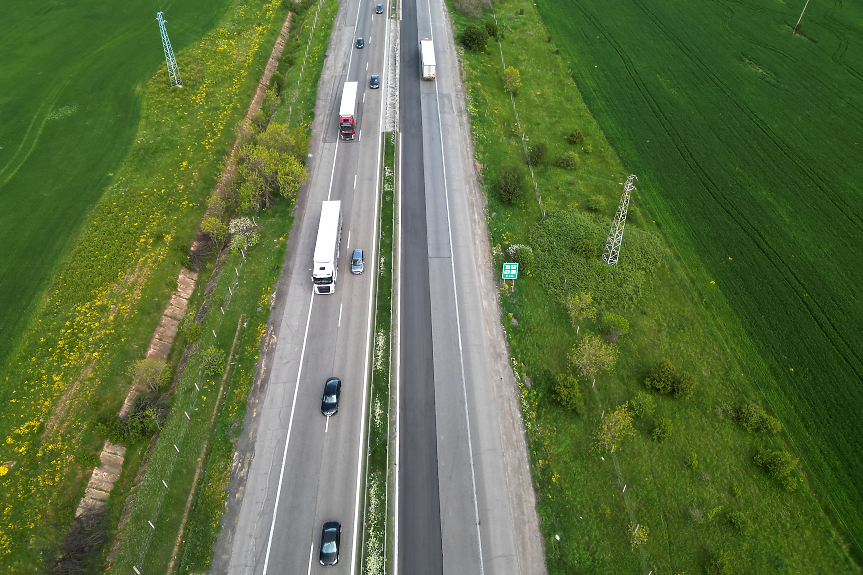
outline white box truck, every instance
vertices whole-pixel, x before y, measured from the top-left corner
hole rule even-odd
[[[354,139],[356,131],[356,119],[358,108],[357,92],[358,90],[358,82],[345,82],[339,112],[339,125],[341,138],[345,140]]]
[[[342,225],[341,201],[323,201],[313,260],[313,278],[315,293],[320,294],[332,294],[335,290],[335,284],[337,276],[339,248]]]
[[[432,39],[420,39],[421,74],[423,79],[429,79],[433,80],[435,77],[435,57],[433,43]]]

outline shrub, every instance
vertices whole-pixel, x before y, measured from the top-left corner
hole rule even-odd
[[[594,196],[587,200],[586,204],[585,204],[588,210],[596,212],[604,209],[606,205],[605,197],[599,196]]]
[[[574,251],[585,259],[590,260],[597,257],[597,246],[590,240],[585,238],[578,241],[574,247]]]
[[[149,391],[157,391],[161,384],[166,365],[164,360],[153,358],[147,358],[134,362],[127,372],[131,377],[133,386],[140,389],[145,389]]]
[[[510,65],[504,71],[502,77],[506,90],[516,95],[519,87],[521,86],[520,74],[519,70]]]
[[[585,410],[583,399],[579,388],[577,379],[572,375],[568,374],[559,374],[555,379],[553,390],[556,397],[561,404],[566,408],[576,412],[579,415],[583,415]]]
[[[676,371],[669,359],[663,358],[654,368],[650,375],[645,379],[645,384],[648,388],[653,389],[661,393],[668,393],[672,391],[676,377]]]
[[[775,451],[764,448],[759,448],[754,459],[755,463],[766,471],[770,477],[778,481],[788,491],[795,491],[799,482],[796,478],[794,472],[796,470],[798,462],[791,454],[785,451]]]
[[[513,165],[503,167],[498,177],[497,184],[498,192],[502,201],[508,204],[513,204],[523,197],[525,186],[525,175],[521,168]]]
[[[198,341],[202,334],[202,329],[203,329],[201,324],[193,321],[188,326],[185,331],[185,336],[186,340],[190,343],[194,343]]]
[[[548,146],[544,142],[540,142],[530,147],[528,153],[528,160],[531,165],[540,165],[545,158],[547,154],[548,150]]]
[[[499,28],[497,24],[494,20],[487,20],[485,23],[485,29],[488,36],[494,38],[498,37]]]
[[[514,244],[508,248],[507,252],[511,261],[518,263],[520,272],[528,272],[534,264],[534,255],[532,247],[520,244]]]
[[[577,165],[578,161],[575,153],[571,151],[567,151],[562,154],[557,160],[556,165],[561,168],[568,169],[574,169]]]
[[[691,469],[698,469],[699,465],[697,453],[693,451],[688,454],[685,459],[685,465]]]
[[[213,216],[209,216],[204,219],[201,225],[201,229],[213,242],[219,246],[221,246],[227,234],[227,227],[217,218]]]
[[[463,42],[466,48],[472,51],[479,52],[485,51],[488,39],[488,34],[485,27],[481,28],[473,24],[469,24],[465,29],[463,35]]]
[[[607,312],[602,313],[602,328],[610,342],[616,342],[620,336],[624,335],[628,332],[629,328],[628,320],[619,315]]]
[[[694,506],[690,506],[689,510],[688,510],[690,518],[690,522],[697,525],[702,523],[704,520],[704,513],[698,508]]]
[[[673,393],[676,398],[688,399],[693,395],[695,386],[697,385],[697,381],[688,372],[682,372],[675,378]]]
[[[239,217],[232,220],[229,228],[232,236],[231,241],[229,246],[232,253],[237,254],[242,250],[246,250],[258,243],[260,239],[260,235],[255,224],[247,217]]]
[[[707,562],[706,567],[707,575],[732,575],[733,572],[729,555],[726,551],[720,551],[713,554]]]
[[[741,533],[745,535],[750,533],[753,527],[752,522],[748,516],[743,512],[737,511],[731,513],[729,516],[729,521],[731,525]]]
[[[591,154],[593,150],[592,145],[592,144],[588,142],[583,144],[582,151],[586,154]]]
[[[653,440],[659,443],[664,443],[670,438],[672,430],[672,422],[667,418],[659,418],[655,427],[652,432],[652,436]]]
[[[101,462],[99,455],[95,453],[88,451],[84,451],[81,455],[77,457],[78,461],[83,469],[92,469],[100,466]]]
[[[278,72],[274,72],[271,77],[270,86],[275,88],[275,94],[281,94],[284,90],[284,76]]]
[[[225,367],[225,353],[221,350],[214,346],[211,346],[202,352],[201,357],[201,364],[204,371],[208,376],[213,376],[217,375],[223,371]]]
[[[760,406],[754,403],[749,403],[741,408],[738,415],[738,421],[748,432],[761,431],[765,431],[778,434],[781,430],[781,424],[777,418],[767,414],[765,410]]]
[[[594,433],[594,449],[598,452],[614,452],[625,437],[633,435],[635,433],[632,427],[632,415],[626,402],[616,408],[614,412],[608,414],[604,417],[601,425]]]
[[[652,395],[643,391],[636,392],[635,398],[630,401],[630,405],[635,416],[642,418],[652,415],[655,410],[655,403]]]
[[[581,145],[585,139],[584,135],[580,129],[577,128],[571,132],[567,137],[567,142],[572,145]]]

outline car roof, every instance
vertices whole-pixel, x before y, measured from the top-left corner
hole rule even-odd
[[[353,256],[354,258],[360,256],[362,256],[362,249],[361,249],[358,248],[353,251]]]

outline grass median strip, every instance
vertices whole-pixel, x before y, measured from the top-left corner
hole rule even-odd
[[[365,575],[385,575],[390,557],[387,546],[390,528],[388,495],[390,482],[389,465],[391,378],[392,309],[395,224],[395,185],[397,138],[396,133],[384,133],[384,142],[381,185],[380,232],[378,246],[378,259],[374,271],[377,275],[376,286],[374,336],[371,366],[371,391],[369,407],[369,430],[367,451],[364,514],[361,561],[361,572]]]

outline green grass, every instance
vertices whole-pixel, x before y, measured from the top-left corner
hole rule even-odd
[[[361,571],[365,575],[385,575],[391,554],[386,550],[388,538],[388,504],[387,489],[389,482],[389,455],[392,318],[392,305],[394,242],[394,222],[397,141],[395,133],[385,133],[382,164],[380,221],[378,248],[378,262],[370,262],[375,268],[368,270],[377,274],[376,285],[375,338],[372,350],[371,371],[372,376],[370,402],[371,417],[369,429],[364,518],[363,546]]]
[[[509,244],[532,244],[538,253],[533,271],[521,274],[515,289],[502,290],[503,319],[521,392],[549,573],[701,573],[710,554],[727,549],[738,573],[852,572],[848,553],[805,483],[795,494],[784,491],[752,463],[757,446],[781,447],[784,438],[745,432],[732,417],[735,408],[758,396],[759,388],[740,366],[751,357],[729,346],[727,316],[717,317],[716,304],[692,285],[691,268],[679,265],[677,245],[659,249],[660,265],[639,270],[650,235],[659,236],[641,190],[654,182],[633,166],[624,166],[591,115],[532,4],[513,0],[495,4],[506,63],[521,70],[522,85],[515,99],[521,127],[531,142],[546,141],[551,162],[566,150],[578,150],[579,166],[570,171],[545,163],[535,169],[539,195],[552,223],[542,226],[537,197],[531,192],[515,207],[501,203],[494,190],[498,169],[507,164],[524,164],[524,152],[509,96],[503,89],[500,52],[493,40],[485,54],[464,53],[473,137],[488,199],[489,226],[498,269]],[[567,354],[585,334],[600,332],[594,321],[572,325],[560,299],[563,291],[595,290],[604,309],[627,317],[631,331],[618,342],[619,357],[616,368],[592,381],[580,380],[587,412],[581,417],[561,407],[551,392],[554,376],[567,370]],[[635,421],[636,432],[613,457],[593,452],[591,436],[603,417],[644,389],[644,377],[663,356],[697,377],[698,385],[691,401],[656,394],[657,408],[653,415]],[[628,223],[617,271],[589,261],[575,260],[567,240],[590,238],[601,248],[621,192],[619,184],[631,170],[641,177],[630,211],[636,215]],[[650,435],[660,417],[672,420],[672,439],[660,445]],[[576,127],[584,131],[593,153],[566,144],[565,136]],[[749,534],[739,533],[731,524],[732,513],[743,510],[755,526]],[[622,274],[637,278],[624,292],[637,293],[629,299],[610,289]],[[636,524],[648,533],[647,543],[633,549],[630,535]],[[588,198],[604,196],[607,206],[594,214],[585,208]],[[688,469],[684,459],[691,451],[698,453],[699,469]],[[587,222],[572,227],[554,226],[555,218]],[[456,15],[454,19],[457,38],[468,21]],[[705,516],[701,523],[690,522],[697,509]]]
[[[165,63],[153,3],[142,0],[124,4],[122,8],[91,0],[68,5],[45,1],[15,1],[4,4],[4,17],[0,23],[0,53],[8,55],[0,72],[0,115],[4,120],[0,125],[0,245],[4,245],[4,256],[0,261],[0,366],[25,330],[34,307],[60,259],[67,253],[88,214],[110,184],[132,143],[140,120],[141,102],[148,78]],[[194,43],[219,21],[229,3],[225,0],[211,3],[198,0],[172,5],[166,13],[170,37],[177,52]]]
[[[93,208],[38,304],[20,339],[0,371],[0,434],[5,440],[0,448],[1,506],[6,520],[0,528],[0,564],[12,570],[35,570],[50,560],[88,480],[78,461],[99,450],[103,439],[91,432],[91,424],[101,415],[117,414],[130,384],[125,371],[131,362],[142,357],[168,299],[170,288],[186,256],[220,168],[219,161],[233,143],[233,128],[241,118],[256,87],[258,78],[286,12],[260,1],[233,6],[221,20],[221,30],[207,34],[202,41],[177,54],[184,81],[183,89],[170,89],[165,69],[160,69],[140,90],[142,108],[135,139],[104,196]],[[56,432],[43,435],[44,426],[58,407],[65,405]]]
[[[743,359],[744,370],[789,430],[789,439],[826,508],[848,538],[858,560],[863,560],[863,433],[858,414],[863,404],[863,311],[857,286],[863,284],[863,270],[852,258],[863,250],[863,163],[859,162],[863,149],[863,10],[858,3],[830,3],[807,10],[801,37],[789,34],[803,6],[768,0],[738,3],[703,3],[626,1],[612,5],[569,0],[541,0],[538,7],[591,110],[630,169],[640,176],[640,195],[715,318],[732,350]]]

